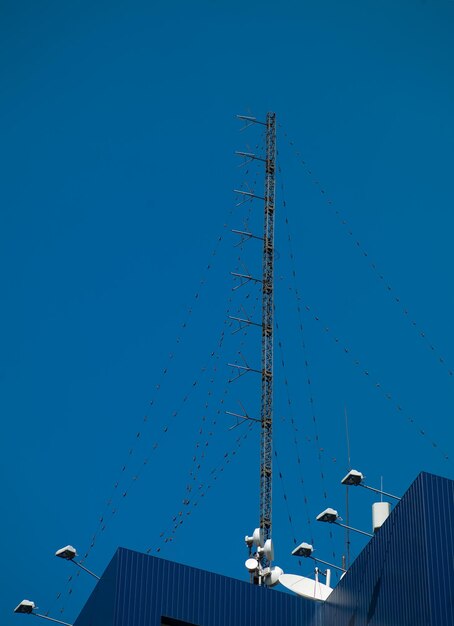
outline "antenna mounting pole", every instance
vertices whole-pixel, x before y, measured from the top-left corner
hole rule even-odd
[[[272,520],[272,439],[273,405],[273,333],[274,249],[275,186],[276,136],[276,114],[269,111],[266,118],[266,143],[264,213],[263,257],[262,264],[263,273],[262,282],[262,333],[261,356],[261,424],[260,459],[260,526],[263,531],[264,540],[271,538]],[[262,564],[266,566],[266,558],[262,556]]]

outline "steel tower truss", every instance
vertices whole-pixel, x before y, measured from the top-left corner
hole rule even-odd
[[[266,122],[260,121],[254,117],[239,115],[238,118],[246,122],[246,128],[253,124],[259,124],[266,127],[266,153],[264,158],[248,152],[237,152],[236,154],[244,158],[246,163],[256,159],[265,163],[265,188],[263,197],[242,189],[233,190],[244,198],[236,206],[253,199],[264,200],[264,221],[263,238],[246,231],[232,230],[241,237],[241,243],[253,238],[263,240],[262,269],[262,279],[250,275],[231,272],[240,282],[236,289],[252,281],[262,284],[262,316],[261,323],[255,323],[248,317],[244,318],[228,316],[239,324],[235,333],[250,325],[261,327],[262,331],[261,344],[261,370],[253,369],[246,364],[228,363],[239,372],[234,380],[249,372],[261,373],[261,404],[260,419],[251,418],[245,411],[241,414],[225,411],[238,419],[235,428],[248,419],[261,423],[260,445],[260,526],[263,542],[271,539],[272,519],[272,453],[273,397],[273,343],[274,311],[274,233],[275,199],[276,143],[276,113],[268,112],[266,118]],[[264,550],[263,543],[258,551],[261,572],[269,565],[271,552]]]
[[[262,274],[262,331],[261,354],[261,411],[260,472],[260,526],[263,530],[264,540],[271,538],[272,518],[272,436],[273,414],[273,353],[274,261],[274,229],[275,205],[276,118],[275,113],[269,112],[266,118],[266,149],[265,172],[264,215]]]

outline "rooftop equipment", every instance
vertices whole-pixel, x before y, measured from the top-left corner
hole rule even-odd
[[[33,615],[49,621],[67,626],[73,626],[68,623],[48,616],[43,614],[38,613],[35,611],[36,607],[35,603],[32,601],[24,599],[14,610],[15,613]]]
[[[343,519],[339,516],[337,511],[331,508],[327,508],[316,517],[316,521],[331,523],[353,531],[369,537],[373,537],[373,535],[367,532],[352,527],[344,524],[339,521],[339,520]]]
[[[89,574],[93,577],[98,580],[101,578],[87,568],[80,562],[76,561],[75,558],[77,555],[76,550],[72,545],[68,545],[56,551],[55,556],[56,556],[65,560],[73,562],[74,564]]]

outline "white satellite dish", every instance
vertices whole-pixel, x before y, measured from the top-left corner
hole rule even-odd
[[[263,548],[263,552],[265,556],[269,561],[273,561],[274,559],[274,548],[273,544],[272,539],[267,539],[264,544]]]
[[[257,570],[258,564],[257,560],[253,558],[248,558],[245,562],[245,566],[247,570],[251,573],[255,572]]]
[[[330,587],[316,580],[293,574],[284,574],[280,576],[279,581],[283,586],[300,596],[319,601],[325,601],[331,593],[333,589]]]
[[[263,547],[263,532],[262,528],[256,528],[253,533],[253,543],[257,546]]]
[[[278,566],[273,566],[270,570],[269,575],[265,577],[264,581],[266,586],[270,587],[274,586],[280,582],[280,578],[284,573],[282,569]]]

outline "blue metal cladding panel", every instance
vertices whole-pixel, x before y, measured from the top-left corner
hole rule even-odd
[[[118,562],[118,551],[112,559],[81,612],[73,626],[112,626],[114,623],[114,608],[116,593]]]
[[[323,607],[320,613],[318,626],[433,626],[443,624],[454,625],[453,600],[454,577],[453,562],[454,482],[422,472],[411,486],[383,526],[360,554]]]
[[[314,615],[319,606],[311,601],[212,573],[123,549],[117,552],[118,566],[113,626],[160,626],[162,616],[201,626],[284,626],[289,625],[314,626]],[[85,626],[88,622],[78,620],[75,626]]]
[[[454,625],[454,482],[433,475],[422,474],[422,488],[424,493],[426,508],[426,539],[428,547],[427,572],[429,587],[431,626],[446,624]]]

